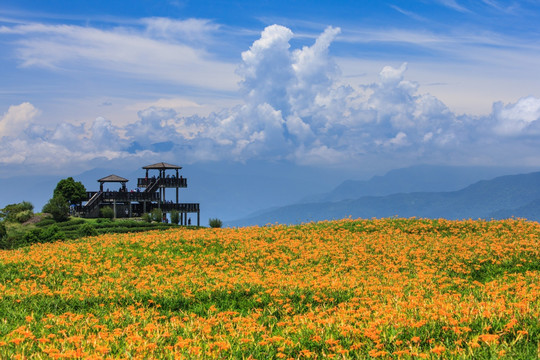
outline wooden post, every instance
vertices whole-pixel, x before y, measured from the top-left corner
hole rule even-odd
[[[176,170],[176,204],[180,203],[179,202],[179,186],[181,186],[180,180],[179,177],[179,172],[177,168]]]

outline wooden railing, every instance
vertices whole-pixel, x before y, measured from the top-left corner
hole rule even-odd
[[[199,203],[163,203],[164,204],[160,204],[160,208],[164,211],[170,211],[175,210],[181,212],[188,212],[194,213],[199,212],[200,208]]]
[[[173,203],[165,203],[161,204],[155,203],[148,203],[145,205],[141,203],[132,203],[131,205],[133,214],[137,214],[139,216],[146,212],[147,213],[151,212],[154,209],[159,208],[165,212],[169,212],[175,210],[181,213],[199,213],[200,208],[198,203],[181,203],[177,204]]]
[[[122,201],[126,202],[155,201],[159,201],[159,193],[155,192],[150,193],[146,192],[137,192],[133,191],[129,192],[117,191],[106,191],[102,192],[87,192],[87,196],[88,202],[86,206],[90,205],[96,201],[99,203],[98,199],[102,201]],[[97,194],[102,194],[98,197]]]
[[[102,192],[87,192],[87,198],[89,199],[84,208],[86,212],[90,212],[94,210],[99,204],[101,200],[102,194]]]
[[[160,187],[171,188],[187,188],[187,179],[182,177],[178,178],[174,177],[167,177],[165,178],[137,178],[137,187],[144,188],[151,187],[156,181]]]
[[[103,192],[103,201],[111,200],[122,201],[126,202],[155,201],[159,201],[159,193],[155,192],[150,193],[146,192]]]

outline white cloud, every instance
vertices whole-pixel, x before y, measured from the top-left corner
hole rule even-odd
[[[16,41],[18,57],[23,67],[43,67],[57,70],[61,69],[78,70],[87,68],[104,70],[137,78],[144,78],[216,90],[232,91],[236,89],[238,79],[234,74],[235,65],[215,60],[201,47],[202,43],[197,40],[198,35],[206,38],[208,29],[212,28],[211,24],[195,20],[184,22],[160,19],[147,19],[148,32],[136,31],[130,28],[101,29],[71,25],[55,25],[35,24],[17,25],[10,28],[3,27],[0,31],[6,34],[19,37]],[[159,30],[161,37],[152,37]],[[197,46],[187,44],[193,40]]]
[[[456,2],[458,1],[455,0],[437,0],[440,4],[444,6],[460,12],[470,12],[468,9]]]
[[[194,44],[211,41],[211,34],[218,30],[219,30],[219,25],[212,23],[210,20],[202,19],[172,20],[174,19],[156,17],[142,19],[142,23],[146,25],[146,32],[153,37],[159,37],[171,40],[177,40],[184,43],[189,42]]]
[[[190,109],[200,109],[202,106],[196,102],[182,98],[162,98],[157,100],[149,102],[139,102],[129,105],[128,109],[132,110],[136,110],[145,109],[152,107],[159,108],[164,108],[173,109],[178,112],[183,110],[187,108]]]
[[[6,113],[4,113],[0,119],[0,138],[7,136],[12,136],[16,135],[26,128],[31,122],[40,112],[31,104],[26,102],[19,105],[10,106]]]
[[[494,128],[495,132],[501,135],[524,135],[525,133],[533,131],[538,135],[538,131],[533,130],[535,126],[537,130],[540,123],[540,99],[532,97],[527,97],[519,100],[517,103],[513,104],[504,105],[500,102],[495,103],[493,106],[493,112],[492,116],[496,123]]]
[[[74,125],[64,124],[49,129],[36,121],[38,110],[28,103],[10,107],[1,119],[0,126],[10,131],[0,145],[0,162],[4,164],[23,163],[44,165],[51,161],[58,166],[104,158],[125,160],[160,155],[173,157],[181,154],[183,162],[209,160],[285,159],[299,164],[357,166],[377,158],[392,158],[404,165],[408,162],[458,162],[463,164],[482,161],[515,165],[515,159],[521,155],[530,162],[530,156],[536,149],[540,134],[540,98],[527,97],[506,105],[495,102],[491,114],[484,116],[456,115],[437,97],[419,92],[420,84],[406,79],[407,63],[397,67],[383,67],[377,80],[360,86],[345,83],[334,60],[328,53],[331,45],[341,30],[328,27],[311,46],[292,49],[290,43],[294,36],[291,30],[282,26],[274,25],[266,28],[248,50],[243,53],[238,73],[242,77],[241,88],[243,104],[211,113],[207,116],[182,114],[181,109],[198,105],[175,97],[142,104],[137,119],[124,126],[115,126],[111,120],[99,117],[87,124]],[[517,151],[515,146],[524,136],[533,140],[519,145]]]
[[[293,71],[291,61],[290,46],[289,41],[293,35],[292,31],[285,27],[277,25],[273,25],[266,28],[262,33],[260,39],[255,41],[248,51],[242,52],[242,58],[243,62],[237,72],[243,79],[241,82],[241,90],[246,97],[248,102],[253,103],[262,103],[267,102],[275,108],[285,109],[288,105],[288,102],[286,90],[293,77]]]

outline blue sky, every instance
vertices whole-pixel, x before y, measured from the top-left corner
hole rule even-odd
[[[153,160],[184,164],[209,161],[284,161],[299,165],[340,169],[385,169],[422,163],[472,165],[509,165],[540,166],[540,27],[540,1],[457,0],[415,1],[52,1],[3,0],[0,7],[0,177],[31,172],[44,172],[68,175],[107,163],[133,167]]]

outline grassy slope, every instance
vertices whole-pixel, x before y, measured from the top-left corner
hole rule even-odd
[[[539,224],[520,221],[501,222],[385,219],[313,223],[300,226],[278,226],[257,228],[184,230],[175,229],[134,234],[105,235],[68,242],[36,245],[12,251],[0,251],[0,358],[8,358],[20,354],[77,357],[89,356],[119,358],[173,358],[177,356],[216,358],[299,358],[343,356],[349,358],[412,358],[531,359],[537,356],[540,337],[540,297]]]

